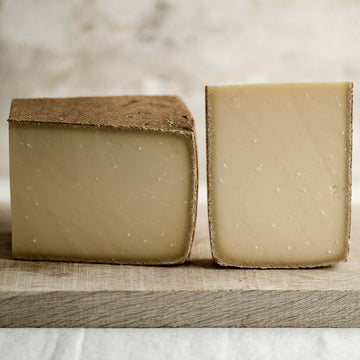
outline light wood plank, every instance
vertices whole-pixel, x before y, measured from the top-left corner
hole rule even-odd
[[[205,206],[200,206],[198,224],[191,262],[180,266],[164,267],[129,266],[71,263],[16,261],[11,259],[11,236],[9,232],[9,221],[8,208],[0,210],[3,219],[0,223],[3,232],[0,238],[0,327],[360,327],[360,224],[356,220],[360,215],[360,208],[353,208],[353,228],[349,261],[336,266],[316,269],[282,270],[224,269],[214,264],[211,259]]]

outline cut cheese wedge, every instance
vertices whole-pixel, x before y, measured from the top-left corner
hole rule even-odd
[[[349,248],[351,183],[352,125],[352,83],[304,83],[300,84],[279,84],[224,86],[210,86],[206,87],[207,113],[207,137],[209,218],[212,253],[217,263],[225,266],[271,268],[313,267],[334,264],[347,258]]]
[[[179,98],[167,96],[124,96],[120,97],[53,99],[23,99],[13,100],[9,121],[12,222],[12,252],[15,259],[79,261],[127,264],[176,264],[184,262],[189,256],[194,233],[197,202],[197,157],[194,122],[188,110]]]

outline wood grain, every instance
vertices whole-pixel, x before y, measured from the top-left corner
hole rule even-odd
[[[2,233],[0,243],[0,327],[360,327],[360,223],[356,221],[360,215],[360,208],[353,208],[353,226],[349,262],[325,268],[293,270],[266,270],[219,268],[211,259],[205,206],[199,208],[198,224],[191,262],[180,266],[161,267],[149,266],[128,266],[70,263],[17,261],[11,259],[11,240],[8,211],[0,210]]]

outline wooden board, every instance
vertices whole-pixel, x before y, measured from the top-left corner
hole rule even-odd
[[[210,256],[206,211],[203,205],[199,210],[198,225],[191,262],[180,266],[164,267],[127,266],[92,264],[18,261],[11,260],[11,236],[9,232],[9,209],[2,207],[0,213],[0,226],[3,231],[0,243],[0,327],[360,327],[360,221],[360,208],[353,208],[353,229],[349,262],[332,267],[303,270],[248,270],[220,268],[213,263]]]

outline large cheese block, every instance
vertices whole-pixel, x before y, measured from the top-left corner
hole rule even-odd
[[[34,259],[114,263],[127,264],[175,264],[184,262],[189,256],[194,233],[197,201],[197,157],[194,122],[188,110],[178,97],[167,96],[124,96],[120,97],[51,99],[13,99],[9,121],[12,222],[12,254],[15,259]]]
[[[352,83],[304,83],[300,84],[281,84],[222,86],[208,86],[206,91],[207,109],[207,135],[209,218],[212,252],[216,262],[222,265],[241,267],[276,268],[314,267],[334,264],[347,258],[349,247],[350,225],[352,130]]]

